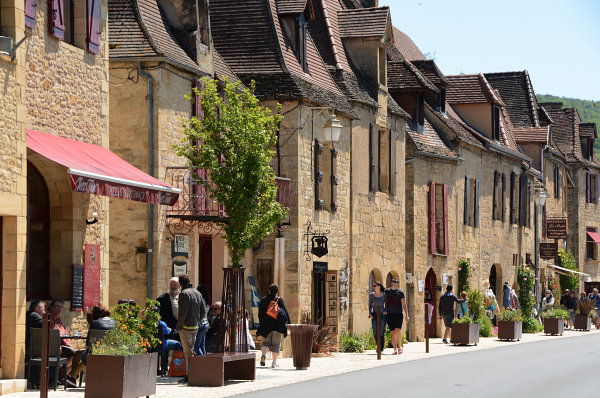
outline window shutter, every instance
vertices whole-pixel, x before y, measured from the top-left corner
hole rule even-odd
[[[436,230],[436,219],[435,198],[436,194],[435,189],[435,182],[431,181],[429,184],[429,239],[430,253],[437,253]]]
[[[519,226],[527,226],[527,220],[528,216],[527,211],[528,202],[527,197],[528,193],[527,186],[527,177],[524,173],[519,176]]]
[[[594,203],[597,204],[598,204],[599,200],[599,175],[596,174],[592,177],[594,177],[594,184],[595,190]]]
[[[194,198],[193,202],[195,214],[200,215],[207,215],[206,209],[207,201],[206,192],[206,188],[201,183],[197,182],[193,184],[193,192]],[[199,169],[196,171],[198,179],[203,181],[206,180],[206,169]]]
[[[338,148],[331,148],[331,179],[330,183],[331,189],[331,212],[336,212],[338,207],[337,194],[338,179],[337,170],[337,162]]]
[[[48,2],[50,10],[50,14],[49,18],[50,24],[50,34],[58,39],[63,40],[64,38],[64,33],[65,29],[64,24],[64,13],[63,0],[52,0]]]
[[[493,197],[493,209],[492,215],[494,220],[498,219],[498,203],[497,199],[498,195],[498,179],[499,175],[498,171],[494,171],[494,176]]]
[[[502,178],[502,194],[501,199],[502,197],[501,204],[502,207],[500,213],[501,221],[505,223],[505,206],[506,184],[506,177],[505,173],[502,173],[501,180]]]
[[[590,184],[591,182],[590,173],[586,173],[586,203],[590,203],[591,201],[591,193]]]
[[[99,54],[100,52],[100,43],[99,20],[99,12],[100,0],[87,0],[87,49],[90,53]]]
[[[34,29],[36,24],[36,10],[35,6],[36,6],[35,0],[25,0],[25,24],[26,28]]]
[[[202,112],[201,101],[200,97],[198,95],[194,95],[194,101],[193,110],[192,112],[194,117],[200,117],[204,114]],[[198,80],[194,80],[193,87],[194,88],[198,90],[199,93],[202,89],[202,83]]]
[[[475,182],[474,206],[474,227],[479,227],[479,203],[480,187],[480,183],[479,179],[476,179]]]
[[[444,254],[447,255],[449,254],[449,245],[448,222],[448,188],[446,184],[442,184],[443,194],[443,217],[444,239]]]
[[[470,180],[468,175],[465,175],[464,201],[464,224],[466,225],[470,225]]]
[[[324,146],[320,144],[318,140],[315,140],[315,208],[318,210],[323,210],[324,206],[323,193],[323,182],[324,174],[322,170],[322,157]]]
[[[378,191],[379,187],[379,157],[378,152],[379,133],[375,125],[370,124],[369,136],[370,172],[370,190],[374,192]]]
[[[396,194],[396,181],[397,177],[396,164],[396,132],[390,129],[389,134],[389,145],[390,143],[389,154],[390,157],[389,162],[389,177],[390,175],[389,191],[390,195],[395,196]]]

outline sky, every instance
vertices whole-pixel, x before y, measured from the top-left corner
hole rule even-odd
[[[392,13],[392,23],[410,37],[423,53],[434,59],[442,72],[447,75],[467,73],[517,71],[528,70],[536,94],[549,94],[566,97],[600,101],[600,0],[517,0],[379,0],[379,6],[389,5]]]

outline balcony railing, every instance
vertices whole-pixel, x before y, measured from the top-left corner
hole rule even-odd
[[[202,220],[213,221],[226,217],[224,206],[215,199],[210,196],[205,186],[196,181],[193,177],[193,173],[197,173],[198,179],[206,179],[207,175],[205,170],[201,169],[194,171],[186,167],[167,167],[165,179],[165,182],[181,190],[178,202],[174,205],[167,208],[167,217],[179,218],[190,220]],[[277,195],[277,200],[282,206],[290,208],[290,179],[284,178],[276,177],[276,182],[278,190]],[[289,218],[283,222],[289,224]]]

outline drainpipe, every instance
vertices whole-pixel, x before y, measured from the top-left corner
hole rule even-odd
[[[153,77],[142,69],[141,62],[138,62],[138,71],[139,75],[148,80],[148,142],[149,146],[148,155],[148,159],[149,175],[155,177],[154,168],[154,117],[153,110],[154,106],[153,85]],[[153,264],[154,228],[154,204],[148,204],[148,238],[147,261],[147,297],[152,298],[153,276]]]
[[[579,205],[578,200],[578,178],[577,174],[579,167],[574,167],[573,173],[573,177],[574,181],[573,182],[574,187],[573,192],[573,203],[574,207],[573,211],[574,225],[574,234],[573,238],[574,238],[573,252],[576,264],[579,269],[579,265],[580,267],[579,260],[578,235],[579,226],[578,217],[578,209]]]

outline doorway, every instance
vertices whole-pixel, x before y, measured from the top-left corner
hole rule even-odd
[[[199,244],[198,269],[198,280],[199,284],[205,285],[209,293],[213,295],[212,284],[212,235],[199,235],[199,239],[198,244]],[[209,301],[211,301],[208,305],[212,304],[212,297],[209,297]]]
[[[41,299],[49,297],[49,269],[50,247],[50,208],[49,195],[46,183],[40,172],[28,161],[27,192],[27,262],[26,269],[27,273],[26,278],[27,284],[26,295],[28,300],[33,299]]]
[[[490,290],[491,289],[495,297],[498,299],[497,290],[497,286],[496,288],[497,282],[497,275],[496,266],[494,265],[493,264],[490,270],[489,279]]]
[[[326,272],[313,272],[312,277],[312,322],[321,326],[325,325],[327,305],[326,292]]]
[[[429,337],[438,337],[437,332],[437,300],[436,288],[437,280],[436,275],[433,269],[431,267],[426,275],[425,283],[424,302],[433,305],[434,309],[431,324],[428,325],[428,333]]]
[[[274,268],[273,259],[257,259],[256,283],[256,287],[258,290],[259,296],[262,297],[268,295],[268,291],[269,287],[274,281]]]

